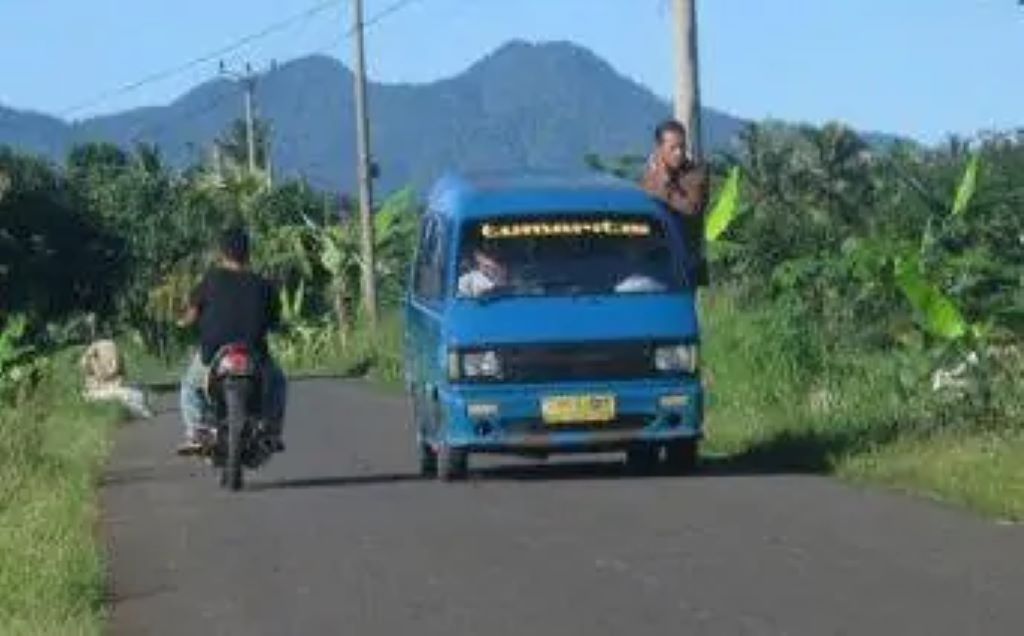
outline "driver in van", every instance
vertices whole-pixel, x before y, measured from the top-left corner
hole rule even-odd
[[[508,270],[502,263],[494,247],[486,243],[482,243],[473,248],[471,269],[460,276],[458,282],[458,291],[460,296],[469,297],[478,297],[486,294],[501,286],[508,285]]]

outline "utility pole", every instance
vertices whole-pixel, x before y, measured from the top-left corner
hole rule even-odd
[[[268,190],[273,188],[273,167],[269,136],[270,135],[265,135],[264,148],[264,156],[266,180],[266,185]]]
[[[374,246],[374,227],[372,215],[372,191],[369,149],[369,126],[366,101],[366,81],[364,41],[363,0],[352,0],[354,44],[354,67],[358,179],[358,188],[360,211],[362,267],[362,287],[364,307],[371,329],[376,330],[378,322]]]
[[[693,161],[700,161],[702,157],[702,138],[701,131],[698,42],[696,6],[697,0],[673,0],[674,19],[673,24],[676,51],[675,116],[687,129],[688,150]]]
[[[255,141],[253,117],[253,95],[255,83],[251,71],[251,67],[248,63],[246,66],[246,76],[244,84],[245,88],[245,107],[247,146],[248,167],[250,175],[255,173]]]
[[[244,74],[228,71],[223,61],[220,62],[220,70],[222,74],[240,81],[244,88],[244,107],[246,127],[247,159],[249,175],[255,174],[256,168],[255,135],[253,111],[253,106],[256,78],[250,63],[246,63]]]

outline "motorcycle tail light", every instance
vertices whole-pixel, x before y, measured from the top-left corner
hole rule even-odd
[[[251,367],[249,354],[244,349],[233,349],[227,351],[220,360],[218,366],[218,371],[223,374],[240,374],[247,373]]]

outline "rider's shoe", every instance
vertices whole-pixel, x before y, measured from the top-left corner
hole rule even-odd
[[[185,439],[177,448],[177,454],[183,456],[200,455],[206,446],[204,438],[208,437],[211,433],[209,429],[204,427],[197,430],[191,435],[187,435]]]
[[[279,435],[275,435],[271,434],[273,435],[269,435],[269,439],[272,450],[277,453],[284,452],[286,448],[283,438]]]
[[[198,440],[192,439],[186,439],[178,446],[176,451],[179,456],[191,456],[199,454],[202,450],[203,446]]]
[[[284,452],[285,446],[281,432],[281,425],[272,421],[264,420],[261,424],[261,429],[268,448],[275,453]]]

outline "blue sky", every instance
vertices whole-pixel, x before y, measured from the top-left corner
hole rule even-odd
[[[950,131],[968,135],[984,129],[1024,126],[1024,8],[1015,0],[703,0],[699,4],[703,103],[747,118],[773,117],[812,122],[839,119],[862,128],[913,135],[924,141],[939,141]],[[311,0],[0,0],[0,103],[55,114],[155,72],[177,66],[317,4]],[[423,82],[454,74],[509,39],[574,41],[595,51],[622,72],[667,97],[671,94],[672,54],[669,0],[417,0],[378,23],[368,34],[369,69],[374,80]],[[286,60],[312,52],[330,53],[347,62],[351,43],[338,41],[350,15],[346,2],[227,55],[228,62]],[[74,117],[166,102],[217,72],[215,61],[72,113]],[[395,0],[366,0],[368,17],[391,5]]]

